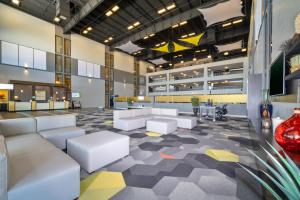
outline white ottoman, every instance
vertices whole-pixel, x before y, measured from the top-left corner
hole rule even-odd
[[[146,129],[148,131],[164,134],[168,134],[177,130],[177,121],[172,119],[154,118],[156,119],[147,120]]]
[[[119,159],[128,155],[129,153],[129,137],[108,131],[100,131],[102,132],[97,132],[74,138],[68,139],[67,142],[67,153],[75,160],[79,163],[81,167],[90,173],[115,161]]]

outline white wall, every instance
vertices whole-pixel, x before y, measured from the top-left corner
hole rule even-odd
[[[114,68],[117,69],[128,72],[133,73],[134,71],[134,57],[122,52],[118,51],[114,51]]]
[[[52,24],[32,16],[20,11],[13,8],[0,3],[0,40],[6,41],[46,51],[51,52],[55,52],[55,26]]]
[[[76,76],[72,76],[72,91],[75,92],[79,92],[82,96],[78,99],[81,103],[83,108],[94,107],[104,106],[105,104],[105,97],[104,93],[105,87],[105,82],[104,80],[96,79],[89,79],[84,77]]]
[[[295,19],[298,14],[300,14],[300,1],[298,0],[290,0],[286,1],[280,0],[273,0],[272,7],[273,7],[272,24],[272,61],[273,61],[277,58],[280,53],[279,47],[285,40],[289,39],[294,35],[295,31]]]
[[[114,82],[114,94],[116,94],[120,96],[134,96],[134,85],[132,84],[116,82]]]
[[[155,66],[153,64],[143,61],[141,61],[139,62],[140,66],[140,75],[145,75],[147,72],[147,68],[150,66]]]
[[[85,61],[91,62],[91,63],[104,65],[105,63],[105,45],[102,44],[84,37],[78,34],[72,33],[71,36],[71,57]]]

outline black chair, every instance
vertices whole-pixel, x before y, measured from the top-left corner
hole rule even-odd
[[[221,120],[226,119],[225,115],[228,113],[227,108],[227,104],[225,104],[221,107],[216,107],[216,118],[217,120]]]

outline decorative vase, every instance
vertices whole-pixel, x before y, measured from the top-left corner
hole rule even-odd
[[[275,139],[277,142],[284,150],[294,152],[300,152],[300,108],[296,108],[293,115],[288,119],[282,123],[276,128],[275,133]]]
[[[262,103],[260,106],[260,112],[261,118],[272,118],[273,110],[273,105],[270,103]]]

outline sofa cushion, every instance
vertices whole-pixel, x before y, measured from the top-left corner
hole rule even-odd
[[[39,133],[41,136],[45,138],[52,143],[57,147],[61,149],[65,149],[66,147],[66,141],[67,139],[80,136],[85,135],[85,130],[81,128],[75,127],[65,127],[63,128],[55,129],[40,131]]]
[[[152,108],[152,113],[151,111],[152,115],[160,115],[160,108]]]
[[[33,118],[16,118],[18,119],[14,119],[0,120],[0,124],[1,134],[5,137],[19,135],[31,133],[36,132],[36,120]]]
[[[15,157],[20,156],[31,154],[38,152],[49,151],[47,150],[55,148],[51,143],[41,137],[39,134],[35,133],[31,133],[31,134],[7,137],[6,139],[6,143],[9,157],[11,158]]]
[[[160,111],[160,115],[168,115],[177,116],[178,114],[178,110],[177,109],[173,109],[161,108]]]
[[[63,115],[45,116],[38,117],[34,118],[37,120],[37,132],[38,132],[45,130],[54,129],[58,128],[67,127],[76,126],[76,115],[74,114],[65,114],[67,115]]]
[[[0,136],[0,199],[7,199],[7,193],[8,175],[8,166],[7,155],[7,151],[5,142],[5,138],[1,135]]]
[[[36,147],[35,153],[9,158],[10,169],[9,172],[8,200],[20,200],[18,199],[26,200],[41,199],[46,200],[63,199],[68,200],[75,199],[79,196],[80,190],[80,166],[75,161],[60,150],[54,147],[45,151],[39,151],[45,147]]]
[[[113,112],[113,116],[114,120],[117,119],[121,118],[134,117],[134,110],[114,110]]]

